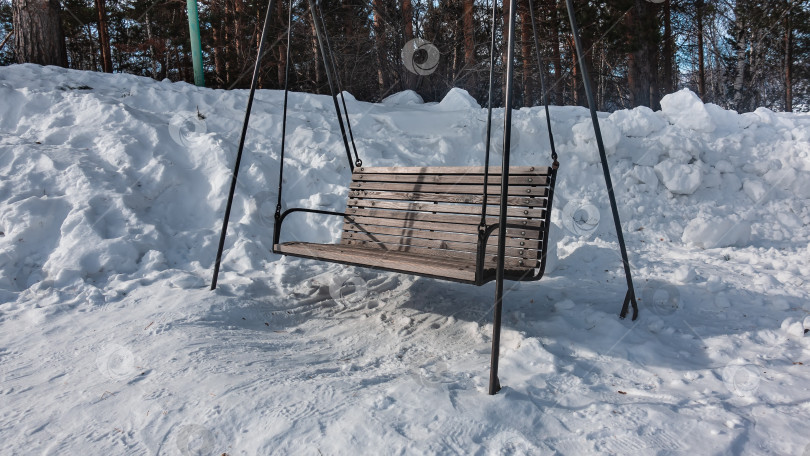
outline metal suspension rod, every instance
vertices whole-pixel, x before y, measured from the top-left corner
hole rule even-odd
[[[227,229],[241,161],[247,131],[253,102],[257,85],[260,68],[260,64],[265,51],[266,39],[269,32],[270,24],[270,19],[274,4],[274,0],[269,0],[255,65],[251,83],[247,106],[236,157],[225,214],[222,226],[211,286],[211,290],[215,290],[227,233]]]
[[[287,42],[285,68],[284,95],[282,121],[282,129],[281,148],[279,164],[278,194],[276,210],[274,215],[276,222],[275,230],[279,230],[278,221],[281,211],[283,176],[283,171],[285,152],[287,117],[289,86],[289,72],[291,52],[290,50],[291,40],[291,25],[293,4],[294,0],[290,0],[289,5],[288,19]]]
[[[576,19],[572,0],[566,0],[567,9],[572,32],[574,38],[578,61],[588,102],[598,149],[603,167],[603,171],[606,184],[617,236],[620,247],[621,256],[625,273],[628,290],[620,314],[621,318],[625,318],[628,310],[628,304],[632,302],[633,310],[633,321],[638,317],[638,308],[635,296],[630,267],[615,197],[604,145],[599,124],[587,66],[584,60],[584,53]]]
[[[511,124],[513,97],[512,89],[513,77],[514,45],[514,35],[516,12],[517,7],[516,0],[509,0],[510,8],[508,26],[507,50],[506,87],[505,101],[503,153],[502,164],[500,205],[498,239],[498,253],[496,275],[496,290],[493,323],[493,330],[490,377],[489,386],[489,394],[494,396],[500,389],[498,374],[499,349],[503,296],[506,230],[507,203],[509,180],[509,164],[511,141]]]
[[[329,58],[334,76],[338,92],[340,96],[349,136],[350,141],[355,157],[355,165],[359,167],[362,166],[362,161],[359,157],[353,134],[350,120],[339,74],[335,61],[330,39],[326,28],[326,24],[321,10],[319,8],[319,15],[323,26],[324,38],[329,54]]]
[[[556,169],[559,167],[550,118],[548,93],[546,87],[544,71],[545,67],[545,63],[541,54],[534,13],[533,2],[532,0],[528,0],[530,17],[532,24],[533,35],[539,72],[544,104],[550,143],[551,157],[553,161],[552,167]]]
[[[323,37],[323,33],[320,22],[318,19],[318,10],[315,4],[314,0],[308,0],[315,30],[317,38],[323,59],[324,68],[326,73],[341,133],[346,153],[349,163],[350,170],[353,172],[354,168],[348,139],[337,97],[332,69]]]
[[[496,34],[496,20],[497,0],[492,0],[492,15],[491,36],[490,59],[489,84],[488,93],[488,110],[486,128],[485,161],[484,166],[484,181],[483,185],[484,191],[482,203],[482,210],[480,226],[482,230],[486,224],[487,202],[487,196],[488,174],[490,158],[490,150],[492,114],[493,87],[494,83],[494,68],[495,56]]]

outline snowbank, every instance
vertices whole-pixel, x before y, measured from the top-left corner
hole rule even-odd
[[[447,111],[463,111],[476,109],[480,109],[480,106],[477,102],[466,90],[458,88],[452,88],[438,104],[436,108]]]
[[[387,97],[381,101],[381,104],[388,106],[409,105],[415,105],[422,104],[425,102],[419,94],[412,90],[408,90],[396,93],[395,93]]]
[[[661,113],[642,108],[600,115],[642,315],[637,324],[616,318],[626,288],[588,111],[574,107],[550,108],[561,163],[553,207],[549,268],[541,283],[508,284],[501,349],[501,395],[486,397],[493,286],[477,287],[271,255],[278,178],[282,93],[257,91],[217,292],[207,290],[248,92],[213,90],[134,77],[17,64],[0,70],[0,347],[3,408],[0,431],[7,453],[122,454],[319,454],[495,454],[518,451],[554,454],[659,453],[747,453],[800,454],[805,449],[807,366],[810,257],[810,116],[758,111],[741,115],[702,103],[687,90],[664,97]],[[426,104],[413,92],[392,95],[379,105],[347,100],[358,150],[365,163],[372,166],[481,165],[486,113],[465,91],[453,88],[439,104]],[[350,174],[329,97],[291,93],[282,206],[343,210]],[[513,165],[550,164],[544,111],[538,107],[514,112]],[[312,214],[290,216],[282,240],[335,241],[341,232],[341,220]],[[501,160],[495,131],[494,161]]]
[[[671,124],[687,130],[709,133],[713,132],[717,127],[715,120],[719,117],[720,113],[715,111],[716,117],[709,112],[708,106],[703,104],[698,96],[688,89],[683,89],[678,92],[665,96],[661,101],[662,111]]]

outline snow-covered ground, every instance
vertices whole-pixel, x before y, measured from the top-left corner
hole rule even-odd
[[[504,388],[497,396],[487,396],[493,283],[480,288],[270,254],[277,183],[282,93],[257,91],[218,290],[207,290],[248,91],[223,91],[140,78],[25,65],[0,68],[0,440],[5,454],[289,454],[293,455],[416,454],[810,454],[810,333],[810,246],[810,114],[779,114],[763,109],[741,115],[702,103],[687,90],[664,98],[662,113],[643,108],[600,115],[641,308],[637,322],[617,318],[625,288],[607,197],[587,111],[576,107],[550,108],[561,164],[554,204],[550,268],[540,283],[510,284],[505,304],[500,375]],[[423,104],[414,93],[401,93],[377,105],[347,99],[360,155],[369,166],[482,164],[485,113],[464,91],[454,90],[439,104]],[[283,205],[342,210],[350,176],[329,97],[291,93]],[[535,107],[515,112],[513,165],[549,165],[544,111]],[[285,224],[287,239],[333,242],[339,235],[339,220],[299,213]]]

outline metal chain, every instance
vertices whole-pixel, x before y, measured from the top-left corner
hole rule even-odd
[[[545,67],[545,63],[542,57],[540,50],[533,5],[533,1],[528,0],[530,16],[532,25],[533,35],[540,76],[541,88],[545,110],[551,153],[551,157],[553,161],[552,166],[555,170],[559,168],[559,163],[554,141],[550,117],[548,93],[546,87],[544,71]]]
[[[289,71],[291,55],[290,49],[291,41],[291,27],[293,4],[294,0],[290,0],[289,7],[287,38],[286,60],[285,65],[284,96],[282,122],[282,129],[281,148],[279,166],[278,195],[277,204],[275,212],[275,219],[278,221],[281,211],[282,190],[283,178],[283,168],[285,152],[285,146],[288,102],[289,84]]]

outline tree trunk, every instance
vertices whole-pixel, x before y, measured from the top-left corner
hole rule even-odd
[[[719,57],[721,53],[720,48],[721,48],[719,35],[716,30],[710,28],[707,36],[711,51],[709,54],[708,65],[709,71],[708,90],[711,90],[707,94],[709,100],[718,101],[721,91],[720,87],[721,83],[725,83],[724,75],[721,69],[721,65],[719,61]],[[709,18],[710,22],[713,19]]]
[[[573,102],[573,105],[580,105],[585,106],[586,102],[583,88],[580,79],[579,61],[574,40],[572,36],[570,39],[570,51],[572,59],[571,74],[571,94]]]
[[[287,16],[285,13],[284,2],[279,1],[277,5],[277,16],[281,24],[280,28],[281,32],[279,38],[278,53],[277,76],[278,88],[284,88],[286,59],[286,48],[287,44],[286,39],[287,22],[286,20]]]
[[[600,111],[605,111],[605,76],[607,63],[605,60],[605,46],[599,46],[599,71],[595,74],[597,75],[596,84],[596,109]]]
[[[170,54],[171,56],[170,50],[171,44],[170,40],[165,40],[164,45],[164,68],[163,72],[164,74],[164,78],[169,78],[170,64]]]
[[[793,108],[792,103],[792,77],[793,49],[793,34],[791,16],[792,0],[788,0],[788,9],[785,16],[785,64],[784,68],[785,74],[785,112],[792,112]]]
[[[660,102],[661,98],[660,87],[660,78],[657,72],[651,70],[650,79],[650,103],[649,107],[655,110],[661,110]],[[652,62],[660,62],[660,54],[657,49],[653,46],[652,55]]]
[[[705,101],[706,88],[705,85],[705,71],[703,29],[703,0],[697,0],[696,7],[697,24],[698,58],[698,86],[700,99]]]
[[[231,75],[233,67],[232,62],[232,53],[229,48],[233,47],[233,34],[231,31],[230,24],[232,20],[232,12],[230,0],[225,0],[223,10],[223,26],[221,27],[222,41],[222,49],[229,49],[223,53],[224,60],[224,80],[227,87],[230,88],[232,76]]]
[[[502,54],[501,58],[503,71],[502,84],[502,92],[505,98],[506,90],[506,72],[508,57],[508,47],[506,44],[506,37],[508,36],[509,30],[510,0],[503,0],[502,7],[503,26],[502,33],[504,44],[502,47]]]
[[[222,34],[223,36],[222,28],[215,28],[212,30],[213,42],[214,44],[213,49],[214,67],[217,81],[222,88],[226,83],[225,65],[226,55],[226,51]]]
[[[344,33],[344,37],[349,41],[354,35],[354,6],[350,0],[343,0],[342,8],[344,17],[343,24]]]
[[[382,0],[372,0],[373,18],[373,27],[375,38],[375,54],[377,70],[379,90],[380,96],[387,92],[388,86],[384,64],[385,44],[386,46],[384,23],[382,16],[383,6]]]
[[[411,40],[414,38],[413,21],[413,13],[412,4],[411,0],[402,0],[402,18],[405,40],[406,42]]]
[[[47,65],[67,66],[67,59],[64,34],[62,27],[60,13],[60,5],[58,0],[14,0],[12,7],[15,51],[16,58],[18,63],[32,63]]]
[[[243,0],[233,0],[234,9],[233,10],[233,42],[237,59],[235,66],[236,68],[240,68],[242,63],[249,60],[247,49],[250,47],[248,42],[250,38],[246,38],[244,35],[244,30],[243,19],[246,15],[243,14],[244,8],[244,4]]]
[[[747,56],[748,38],[744,16],[741,11],[735,11],[734,40],[735,38],[735,68],[736,72],[733,84],[733,92],[732,103],[735,109],[743,113],[750,101],[746,99],[745,86],[746,75],[748,68],[748,60]]]
[[[402,14],[402,25],[404,32],[404,38],[406,43],[407,43],[414,39],[413,20],[413,9],[411,0],[402,0],[401,12]],[[401,75],[401,82],[403,86],[403,89],[415,89],[415,76],[408,71],[400,71]]]
[[[674,47],[672,29],[671,25],[672,15],[671,0],[665,0],[664,5],[664,37],[663,60],[663,89],[666,94],[673,93],[675,89],[675,84],[673,78],[674,54]]]
[[[101,56],[102,70],[106,73],[112,73],[113,71],[111,55],[111,49],[110,42],[107,30],[107,24],[105,0],[96,0],[96,5],[98,13],[98,31]]]
[[[653,38],[655,31],[653,27],[655,23],[652,6],[643,0],[635,0],[634,6],[626,17],[626,22],[628,33],[627,38],[632,50],[628,55],[628,85],[630,89],[630,99],[631,107],[645,106],[652,107],[650,96],[652,83],[652,66],[655,58]]]
[[[157,57],[154,44],[153,39],[151,24],[151,20],[148,10],[145,14],[145,22],[147,34],[147,39],[149,44],[149,48],[151,64],[151,72],[153,80],[158,78],[157,67]],[[216,37],[216,31],[215,34]]]
[[[311,47],[314,58],[314,78],[316,85],[314,92],[317,93],[321,85],[321,71],[320,69],[321,61],[315,25],[314,12],[309,14],[311,33]]]
[[[518,7],[521,24],[521,56],[523,64],[522,72],[523,94],[522,106],[533,106],[533,90],[531,77],[534,68],[532,56],[533,42],[532,26],[527,3],[520,2]],[[534,1],[532,0],[525,0],[525,2]]]
[[[464,47],[464,61],[466,69],[471,69],[475,64],[474,20],[474,0],[463,0],[463,25]]]
[[[550,0],[550,15],[551,27],[548,28],[551,35],[552,55],[554,70],[554,78],[552,83],[555,105],[563,105],[563,97],[562,64],[558,9],[557,0]]]
[[[453,44],[453,53],[451,69],[451,79],[454,80],[458,77],[458,72],[460,57],[461,54],[463,54],[463,50],[459,49],[460,45],[459,40],[454,40],[452,44]]]

